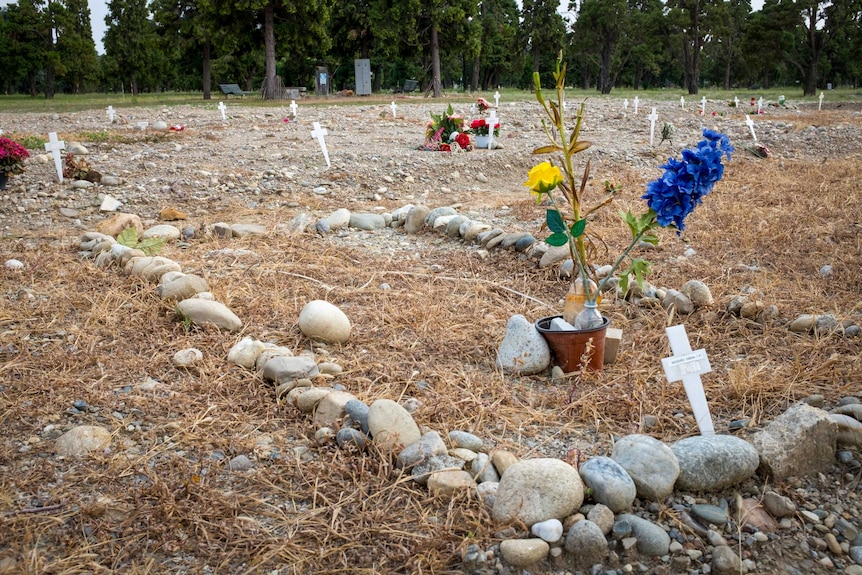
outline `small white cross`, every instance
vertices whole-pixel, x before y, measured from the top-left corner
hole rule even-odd
[[[678,325],[666,328],[666,332],[673,353],[673,357],[662,359],[662,366],[669,382],[682,381],[701,435],[715,435],[714,428],[700,376],[705,373],[711,372],[711,367],[704,348],[693,352],[688,340],[684,325]]]
[[[738,97],[734,97],[734,107],[737,108],[739,107],[739,102]]]
[[[495,106],[499,107],[499,101],[500,95],[498,91],[495,91],[494,97],[495,101]]]
[[[313,126],[314,130],[311,132],[311,136],[317,139],[321,148],[326,161],[327,166],[331,168],[330,160],[328,152],[324,138],[324,136],[328,135],[328,131],[324,128],[321,127],[319,122],[313,122]]]
[[[684,96],[681,96],[680,99],[680,106],[683,110],[685,107],[685,100]]]
[[[757,140],[754,128],[754,123],[753,121],[747,113],[746,115],[746,120],[745,122],[749,129],[751,134],[754,141],[757,142]]]
[[[491,110],[489,114],[489,135],[488,148],[489,150],[493,149],[494,136],[494,132],[495,126],[498,121],[495,110]]]
[[[633,101],[634,105],[633,111],[634,115],[637,115],[638,113],[639,102],[639,98],[640,97],[636,96]]]
[[[758,101],[757,108],[757,110],[758,114],[762,113],[763,103],[763,97],[760,97]]]
[[[52,153],[58,177],[60,183],[63,183],[63,173],[60,152],[61,149],[65,149],[65,144],[62,140],[58,140],[56,132],[49,132],[49,143],[44,144],[46,151]]]
[[[628,99],[625,99],[623,104],[624,106],[624,111],[627,112],[628,106],[629,104]]]
[[[391,103],[390,107],[392,112],[392,117],[395,118],[396,118],[396,109],[397,107],[395,102],[394,99]]]
[[[114,122],[115,112],[112,106],[108,106],[107,110],[107,114],[110,122],[112,123]]]
[[[703,96],[701,102],[701,115],[705,115],[706,100],[705,96]]]
[[[223,102],[219,102],[218,108],[221,113],[223,121],[227,120],[226,119],[226,107],[224,103]]]
[[[297,116],[297,106],[295,100],[292,100],[291,103],[290,107],[292,116],[293,116],[295,120]]]
[[[650,122],[650,146],[654,145],[654,138],[655,124],[658,117],[655,106],[653,107],[651,112],[649,116],[647,117]]]
[[[471,113],[471,115],[475,115],[477,112],[477,108],[475,103],[473,104],[471,104],[471,109],[470,107]]]
[[[822,103],[824,98],[824,94],[822,91],[819,96],[819,100],[818,111],[820,111],[822,107]]]

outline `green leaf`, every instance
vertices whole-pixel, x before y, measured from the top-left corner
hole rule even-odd
[[[568,238],[565,233],[556,232],[552,234],[545,240],[547,244],[556,247],[566,245],[568,241]]]
[[[117,242],[127,247],[134,248],[138,245],[138,239],[137,232],[135,227],[127,227],[117,236]]]
[[[549,208],[546,212],[546,222],[550,230],[555,233],[565,233],[565,225],[563,221],[562,217],[558,211]]]
[[[136,247],[142,250],[145,254],[150,255],[155,255],[161,250],[165,243],[165,238],[149,238],[141,241]]]
[[[587,222],[585,218],[574,223],[571,228],[571,233],[572,237],[576,238],[582,235],[586,228]]]

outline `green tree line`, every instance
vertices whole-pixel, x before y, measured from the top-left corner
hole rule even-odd
[[[572,83],[607,94],[617,87],[635,88],[680,87],[695,95],[702,87],[750,88],[797,85],[808,96],[828,85],[858,87],[862,73],[862,0],[766,0],[761,10],[753,12],[750,0],[573,0],[562,15],[558,0],[421,0],[108,0],[103,55],[96,54],[87,0],[19,0],[0,9],[0,92],[53,98],[54,93],[200,91],[207,100],[220,83],[238,83],[246,90],[260,90],[265,97],[278,97],[282,86],[313,87],[316,67],[327,66],[331,90],[353,89],[355,58],[370,59],[374,91],[390,91],[408,79],[417,79],[423,91],[436,97],[446,90],[476,91],[506,86],[529,89],[533,71],[540,71],[550,86],[554,61],[562,51]]]

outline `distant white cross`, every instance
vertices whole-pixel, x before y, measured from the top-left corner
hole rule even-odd
[[[757,139],[754,128],[754,123],[748,114],[746,114],[746,120],[745,122],[748,127],[754,141],[755,141],[756,143]]]
[[[701,100],[701,115],[705,115],[706,101],[705,95]]]
[[[60,152],[61,149],[65,149],[65,144],[62,140],[58,140],[56,132],[49,132],[49,142],[44,144],[46,151],[52,153],[58,177],[60,183],[63,183],[63,173]]]
[[[624,111],[627,112],[628,106],[629,104],[628,99],[625,99],[623,104],[624,108]]]
[[[758,101],[757,108],[757,110],[758,114],[762,113],[763,105],[763,97],[760,97]]]
[[[633,111],[634,115],[637,115],[638,113],[639,102],[639,98],[637,95],[634,99],[633,104]]]
[[[108,106],[107,110],[107,114],[110,122],[113,123],[115,115],[115,111],[112,106]]]
[[[653,107],[651,112],[647,118],[650,122],[650,146],[654,145],[654,140],[655,124],[658,117],[655,106]]]
[[[218,108],[221,113],[223,121],[227,120],[226,119],[226,107],[224,103],[223,102],[219,102]]]
[[[734,97],[734,107],[737,108],[739,107],[739,102],[738,97]]]
[[[495,110],[491,110],[489,114],[489,135],[488,148],[489,150],[493,149],[494,133],[495,126],[498,121]]]
[[[822,103],[824,98],[824,94],[822,91],[819,96],[819,100],[818,111],[820,111],[822,107]]]
[[[500,95],[498,91],[495,91],[494,97],[495,101],[495,106],[499,107],[499,101]]]
[[[294,118],[294,120],[297,116],[297,106],[295,100],[292,100],[290,105],[291,113]]]
[[[475,115],[477,112],[477,108],[475,103],[473,104],[471,104],[471,109],[470,107],[471,113],[471,115]]]
[[[683,324],[666,328],[666,332],[673,353],[673,357],[662,359],[662,366],[669,382],[682,381],[701,435],[715,435],[714,428],[700,376],[711,371],[711,367],[704,348],[693,352]]]
[[[680,99],[680,106],[683,110],[685,107],[685,100],[684,96],[681,96]]]
[[[391,103],[390,107],[392,112],[392,117],[395,118],[396,118],[396,109],[397,107],[395,102],[394,99]]]
[[[324,155],[327,166],[331,168],[330,160],[328,152],[324,138],[329,133],[326,129],[321,127],[319,122],[313,122],[313,126],[314,130],[311,132],[311,136],[317,139]]]

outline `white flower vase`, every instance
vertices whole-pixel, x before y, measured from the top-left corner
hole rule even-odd
[[[489,147],[490,139],[489,135],[477,135],[476,138],[475,148],[482,148],[486,149]]]

